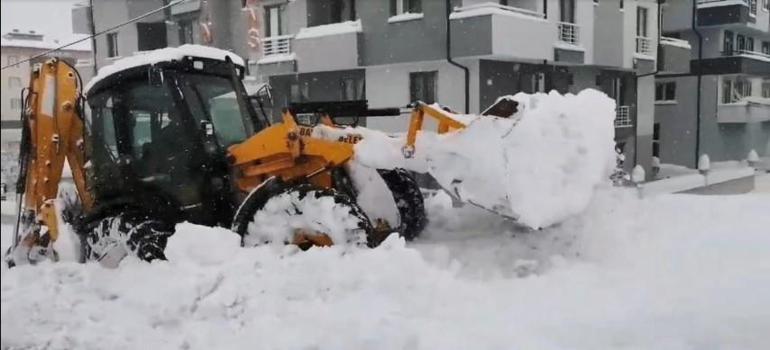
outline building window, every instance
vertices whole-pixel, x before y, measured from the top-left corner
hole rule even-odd
[[[745,97],[752,95],[752,89],[751,82],[743,78],[732,78],[724,77],[722,85],[722,98],[721,102],[724,104],[735,103],[741,101]]]
[[[179,41],[180,45],[185,44],[190,44],[194,43],[193,35],[193,24],[192,20],[183,20],[178,22],[179,28]]]
[[[22,86],[21,79],[18,77],[9,77],[8,82],[8,86],[10,89],[19,88]]]
[[[390,0],[390,15],[393,16],[406,13],[422,13],[422,0]]]
[[[325,1],[307,1],[307,14],[308,12],[307,23],[308,26],[316,26],[356,20],[355,0],[327,0]]]
[[[637,37],[648,37],[648,9],[643,7],[637,7]]]
[[[576,23],[575,14],[575,0],[559,0],[560,12],[560,21],[568,23]]]
[[[733,32],[728,30],[724,30],[723,45],[723,51],[724,55],[731,55],[733,54],[734,44],[734,39]]]
[[[749,0],[750,8],[750,15],[755,16],[756,16],[757,12],[757,8],[758,4],[757,5],[757,0]]]
[[[348,77],[341,80],[340,98],[344,101],[350,101],[361,100],[365,99],[364,86],[364,80],[361,78]]]
[[[765,98],[770,98],[770,80],[766,81],[764,81],[761,86],[762,86],[762,97]]]
[[[763,0],[763,9],[766,11],[770,11],[770,0]]]
[[[419,101],[430,104],[435,103],[437,99],[437,71],[430,72],[420,72],[410,73],[410,102]]]
[[[546,91],[545,82],[545,73],[541,72],[536,72],[531,75],[530,82],[530,93],[534,93],[538,92],[543,93]]]
[[[737,50],[746,50],[746,39],[744,35],[739,34],[736,37]]]
[[[167,38],[167,28],[165,22],[161,21],[162,22],[136,23],[137,33],[137,49],[140,51],[148,51],[168,47]]]
[[[15,65],[18,63],[19,59],[19,57],[14,55],[9,55],[7,58],[7,64],[10,65]]]
[[[746,50],[754,52],[754,38],[750,37],[747,38]]]
[[[764,54],[770,55],[770,42],[762,42],[762,49],[761,49]]]
[[[10,106],[11,110],[20,110],[21,108],[21,99],[19,98],[11,98],[10,101]]]
[[[668,102],[676,100],[676,82],[662,82],[660,83],[656,83],[655,100],[663,102],[664,101]]]
[[[115,57],[119,56],[118,43],[118,33],[109,33],[106,35],[107,45],[107,56],[110,57]]]
[[[266,30],[265,37],[271,37],[278,36],[282,35],[281,27],[282,23],[280,5],[275,6],[266,6],[264,10],[265,22],[264,20]]]

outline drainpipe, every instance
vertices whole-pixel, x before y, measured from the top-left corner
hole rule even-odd
[[[692,0],[692,15],[691,28],[698,38],[698,69],[696,73],[697,77],[696,100],[696,131],[695,154],[695,167],[697,167],[700,152],[701,124],[700,120],[701,110],[701,96],[702,76],[700,66],[703,53],[702,49],[703,43],[703,37],[701,33],[697,28],[697,5],[695,0]]]
[[[469,81],[470,73],[468,68],[458,63],[452,59],[451,52],[451,29],[450,16],[452,11],[451,0],[446,0],[446,58],[447,62],[463,70],[464,72],[464,84],[465,114],[470,114],[469,106],[470,96],[469,85]]]
[[[98,71],[97,64],[97,51],[96,32],[94,18],[94,0],[89,0],[89,8],[90,26],[91,36],[92,54],[93,66],[92,64],[93,72],[93,78],[97,75]]]
[[[636,75],[637,85],[637,91],[638,89],[638,79],[649,76],[654,76],[659,73],[659,69],[661,65],[662,52],[660,43],[662,34],[662,30],[661,19],[662,15],[661,10],[661,5],[664,0],[657,0],[657,19],[656,58],[656,62],[654,71],[640,75]],[[638,161],[638,116],[638,112],[636,115],[637,119],[634,125],[634,134],[635,132],[634,140],[635,144],[634,161],[635,166]],[[638,97],[638,90],[637,95]]]

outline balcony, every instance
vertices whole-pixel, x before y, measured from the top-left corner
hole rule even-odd
[[[614,122],[615,128],[628,128],[633,127],[633,122],[632,122],[630,106],[618,106],[616,110],[616,118]]]
[[[296,72],[296,60],[292,45],[294,38],[293,34],[262,38],[262,52],[263,56],[257,62],[259,68],[260,74],[266,76],[291,73]]]
[[[764,98],[751,96],[742,99],[735,103],[717,105],[717,121],[720,123],[753,123],[770,121],[770,98]]]
[[[533,45],[532,42],[554,42],[557,35],[555,24],[545,19],[542,13],[518,7],[501,5],[497,3],[488,2],[480,4],[456,7],[450,17],[452,29],[452,53],[453,57],[474,56],[495,56],[518,59],[533,60],[554,60],[554,49],[546,45]]]
[[[297,72],[311,72],[350,69],[359,66],[359,35],[362,31],[361,21],[357,20],[335,23],[303,28],[295,36],[292,48],[297,58]]]
[[[757,74],[766,75],[770,70],[770,55],[762,52],[740,49],[722,52],[722,57],[717,57],[691,61],[691,69],[693,73],[708,74],[736,74],[740,73],[749,74]]]
[[[756,23],[757,7],[757,0],[697,0],[698,16],[698,25],[702,26],[721,25],[737,23]]]
[[[671,73],[684,73],[688,71],[690,67],[691,51],[691,46],[688,41],[674,38],[664,37],[660,37],[659,58],[660,71]]]

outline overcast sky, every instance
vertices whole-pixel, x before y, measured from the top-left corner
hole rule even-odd
[[[79,36],[73,36],[72,29],[71,9],[74,4],[83,2],[83,0],[0,0],[1,28],[1,32],[4,34],[16,29],[23,31],[33,30],[44,34],[47,41],[52,41],[57,38],[62,44],[81,37]]]

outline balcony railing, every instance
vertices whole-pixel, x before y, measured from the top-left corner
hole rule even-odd
[[[742,49],[732,49],[734,50],[723,51],[721,55],[729,57],[736,56],[741,56],[755,58],[763,60],[770,61],[770,54],[764,53],[764,52]]]
[[[653,44],[652,39],[651,39],[647,37],[637,36],[636,39],[636,53],[637,53],[649,56],[652,55],[652,50]]]
[[[579,45],[579,32],[580,27],[574,23],[562,22],[558,22],[558,40],[561,42],[573,45]]]
[[[739,4],[739,5],[750,6],[750,2],[753,0],[696,0],[699,7],[723,6],[727,6]]]
[[[292,52],[291,47],[291,43],[293,36],[289,35],[280,36],[268,37],[262,39],[263,47],[263,53],[264,57],[279,55],[287,55]]]
[[[618,106],[616,110],[616,118],[614,124],[616,128],[632,127],[633,125],[630,114],[630,106]]]

